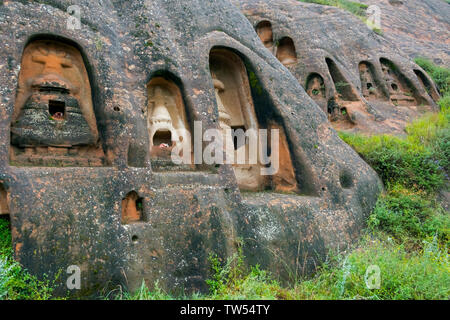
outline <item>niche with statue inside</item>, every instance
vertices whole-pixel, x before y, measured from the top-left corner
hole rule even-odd
[[[238,185],[241,190],[254,191],[272,190],[297,192],[297,183],[290,153],[284,131],[281,127],[269,126],[261,128],[258,122],[247,74],[246,68],[240,57],[226,49],[213,49],[210,55],[210,70],[214,86],[219,118],[219,124],[222,134],[224,145],[224,160],[232,159],[232,165]],[[267,137],[261,137],[259,129],[267,129]],[[277,135],[272,138],[270,129],[276,129]]]
[[[175,153],[181,158],[186,156],[192,159],[192,140],[188,124],[185,107],[180,89],[174,82],[163,77],[155,77],[148,83],[148,130],[151,162],[153,171],[179,170],[183,171],[185,170],[189,171],[195,169],[194,165],[186,164],[181,164],[177,165],[172,159],[172,151],[181,150]],[[183,152],[188,152],[188,155],[184,155]],[[193,163],[193,161],[187,161],[186,162]]]
[[[23,53],[18,82],[17,94],[11,124],[11,135],[10,164],[18,166],[104,166],[104,154],[99,142],[99,135],[94,110],[90,82],[83,58],[79,50],[73,46],[61,42],[50,40],[36,40],[27,45]]]
[[[335,88],[335,95],[328,100],[327,105],[328,117],[331,122],[335,122],[335,126],[340,127],[341,129],[350,127],[354,125],[350,115],[351,110],[358,107],[361,103],[359,98],[351,84],[344,76],[339,68],[333,60],[327,57],[325,60]]]
[[[326,93],[325,86],[323,78],[320,74],[316,73],[312,73],[308,75],[306,82],[306,86],[305,86],[307,94],[319,105],[324,112],[326,112],[327,101],[326,98]]]
[[[361,83],[361,90],[363,95],[367,100],[371,100],[384,99],[384,96],[379,87],[375,78],[374,66],[368,62],[364,61],[359,64],[359,71]]]
[[[395,106],[413,106],[417,105],[417,102],[409,85],[408,87],[406,78],[390,60],[381,57],[380,61],[383,73],[384,79],[389,90],[390,100]]]

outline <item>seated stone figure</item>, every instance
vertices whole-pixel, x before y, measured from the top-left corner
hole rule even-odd
[[[93,111],[89,82],[86,70],[80,53],[74,48],[64,44],[51,41],[37,41],[30,44],[24,51],[21,70],[17,100],[11,126],[11,144],[21,147],[40,146],[70,147],[78,145],[94,145],[98,139],[95,117]]]
[[[102,166],[104,157],[102,148],[98,146],[99,136],[94,112],[89,79],[82,56],[76,48],[64,43],[48,40],[37,40],[29,44],[23,52],[21,70],[19,76],[17,95],[11,125],[11,161],[18,165],[85,166]]]

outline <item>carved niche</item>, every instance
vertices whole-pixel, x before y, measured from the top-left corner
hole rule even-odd
[[[224,136],[225,154],[233,154],[234,162],[233,167],[238,184],[241,190],[258,191],[269,189],[277,191],[297,191],[297,183],[284,131],[274,123],[268,126],[268,141],[269,149],[275,147],[270,145],[270,129],[278,129],[280,140],[278,144],[279,161],[282,168],[272,175],[261,175],[261,160],[259,151],[257,155],[257,164],[250,160],[250,143],[261,149],[261,142],[258,137],[259,126],[252,97],[246,69],[241,59],[235,54],[223,49],[211,51],[210,60],[210,70],[212,75],[218,108],[219,118],[219,124]],[[240,131],[248,132],[250,128],[255,134],[256,140],[251,141],[250,135],[244,140],[239,140],[235,134]],[[245,163],[237,163],[238,153],[245,154]]]
[[[18,165],[67,166],[102,166],[104,157],[103,151],[98,145],[99,136],[94,112],[89,79],[81,53],[74,47],[61,42],[46,40],[39,40],[31,43],[24,49],[19,77],[17,93],[11,125],[11,162]]]
[[[270,50],[273,54],[274,47],[273,36],[272,26],[270,22],[268,21],[261,21],[256,27],[256,31],[261,40],[266,48]]]
[[[234,161],[233,167],[239,187],[244,190],[260,190],[264,189],[264,178],[260,174],[260,167],[259,163],[251,165],[248,157],[249,153],[249,146],[247,138],[244,143],[235,141],[232,130],[241,130],[245,131],[251,129],[258,130],[259,128],[256,118],[248,80],[245,67],[239,57],[232,53],[226,50],[212,50],[210,57],[210,69],[214,84],[219,115],[219,124],[224,134],[225,152],[228,155],[232,154],[233,159],[237,159],[237,152],[245,152],[245,163],[239,164]]]
[[[186,115],[183,99],[179,87],[173,82],[162,77],[154,77],[148,85],[148,130],[150,142],[150,153],[153,164],[157,160],[162,163],[168,164],[170,162],[172,150],[175,146],[183,143],[187,143],[191,144],[191,138]]]
[[[366,99],[371,100],[376,99],[382,97],[376,84],[376,83],[373,71],[373,66],[367,62],[361,62],[359,65],[359,69],[361,84],[361,88],[363,95]]]
[[[353,105],[359,104],[359,99],[352,86],[342,73],[341,71],[333,60],[329,58],[325,59],[329,72],[333,81],[336,93],[335,92],[335,96],[331,97],[327,103],[327,109],[330,121],[335,122],[341,122],[350,125],[354,125],[349,114],[350,110],[354,107]]]
[[[410,106],[417,105],[416,99],[414,97],[412,92],[408,86],[406,82],[405,77],[400,73],[392,62],[381,57],[380,61],[385,81],[388,87],[391,101],[394,105],[406,106]]]
[[[294,43],[292,39],[288,37],[283,37],[279,42],[276,52],[276,56],[281,63],[286,66],[291,65],[297,63],[297,56],[295,47]]]
[[[326,104],[327,106],[326,97],[325,86],[324,81],[322,76],[317,73],[312,73],[307,77],[306,84],[306,91],[311,98],[325,111],[326,111]]]

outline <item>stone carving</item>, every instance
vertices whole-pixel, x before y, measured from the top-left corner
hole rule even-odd
[[[294,43],[292,39],[288,37],[283,37],[279,42],[276,52],[276,56],[281,63],[286,66],[291,65],[297,63],[297,57]]]
[[[230,155],[236,160],[239,152],[245,153],[245,164],[238,164],[234,161],[233,167],[239,187],[243,190],[251,190],[255,191],[264,189],[264,178],[260,174],[260,164],[250,164],[248,156],[249,142],[247,137],[244,145],[236,145],[234,142],[233,130],[241,129],[244,131],[250,129],[258,130],[258,125],[251,96],[247,77],[245,67],[239,57],[225,50],[215,50],[211,52],[210,61],[210,68],[214,84],[219,116],[219,125],[223,132],[225,148],[225,154]]]
[[[172,150],[177,144],[186,143],[191,143],[185,108],[180,90],[173,82],[162,77],[157,77],[152,79],[148,85],[149,104],[148,105],[148,128],[150,143],[150,154],[152,159],[163,159],[170,160]]]
[[[361,89],[364,97],[369,100],[373,100],[379,98],[380,98],[380,93],[377,86],[374,76],[373,71],[373,66],[367,62],[361,62],[359,65],[359,70],[361,82]]]
[[[256,26],[256,30],[258,35],[266,48],[273,53],[274,49],[273,36],[272,26],[270,22],[268,21],[262,21]]]
[[[138,222],[143,220],[143,199],[139,197],[135,191],[130,191],[122,201],[122,224],[129,224],[134,222]]]
[[[3,34],[0,50],[0,139],[10,141],[13,111],[17,114],[13,121],[27,119],[25,90],[17,93],[16,112],[16,87],[27,88],[26,65],[18,48],[35,43],[30,36],[39,33],[39,39],[65,39],[57,46],[75,42],[70,48],[79,49],[76,65],[88,72],[78,94],[60,86],[56,96],[74,96],[83,115],[76,132],[87,133],[62,144],[58,135],[52,137],[54,145],[30,146],[19,143],[0,147],[0,180],[10,197],[9,208],[14,256],[30,273],[40,278],[45,274],[51,279],[69,263],[81,267],[81,290],[72,290],[72,294],[94,297],[101,292],[109,292],[120,285],[134,292],[144,281],[150,285],[158,281],[162,289],[170,293],[208,291],[205,281],[210,273],[209,255],[216,252],[224,262],[236,252],[236,243],[240,238],[246,265],[259,265],[281,281],[289,279],[290,273],[307,274],[324,260],[329,248],[346,247],[356,240],[377,200],[379,181],[376,174],[358,155],[342,141],[314,102],[300,86],[312,71],[323,76],[327,98],[334,96],[334,87],[326,65],[323,51],[317,50],[312,53],[304,48],[314,47],[308,35],[298,36],[295,31],[314,31],[307,27],[284,29],[270,10],[250,24],[230,1],[189,0],[189,13],[185,2],[173,0],[134,1],[84,1],[80,30],[64,29],[67,12],[53,1],[38,4],[22,1],[6,1],[0,8],[0,22]],[[184,127],[191,130],[193,145],[204,152],[206,144],[196,143],[208,129],[220,129],[216,107],[220,107],[220,127],[235,129],[280,129],[280,168],[271,176],[261,176],[261,169],[269,169],[265,164],[225,166],[198,164],[195,171],[187,171],[174,164],[175,172],[156,172],[155,161],[170,163],[157,155],[149,144],[178,144],[174,129]],[[301,62],[288,68],[292,72],[298,70],[306,74],[297,80],[267,51],[252,27],[262,20],[272,21],[274,31],[293,37]],[[313,19],[284,20],[311,24],[320,21],[327,29],[322,36],[313,36],[320,46],[339,58],[339,66],[346,76],[353,74],[356,79],[348,79],[354,85],[360,81],[356,63],[368,58],[356,57],[353,62],[322,38],[335,34],[328,27],[329,16],[320,20],[313,15]],[[102,159],[91,154],[99,149],[105,150],[108,166],[96,168],[79,168],[77,162]],[[68,121],[71,111],[52,103],[52,121],[58,124]],[[231,135],[233,153],[248,149],[248,143],[235,140]],[[298,6],[299,1],[264,0],[270,7],[278,1],[290,9]],[[57,294],[67,294],[66,277],[59,277]],[[79,73],[75,68],[64,68],[59,73],[74,82],[66,72]],[[36,166],[21,156],[43,161],[45,167]],[[345,170],[352,172],[351,183],[340,177]],[[194,120],[201,122],[203,130],[193,132]],[[349,28],[337,40],[347,43]],[[158,82],[150,77],[163,75],[167,82]],[[267,156],[273,157],[275,149],[271,143]],[[93,109],[83,102],[92,96]],[[162,124],[153,135],[151,124]],[[94,137],[83,141],[89,145],[75,144],[84,137]],[[354,22],[349,14],[343,19],[338,20]],[[90,84],[92,92],[81,97]],[[213,87],[210,70],[217,80]],[[21,159],[24,166],[13,165]],[[87,115],[94,110],[95,118]]]
[[[413,93],[408,87],[405,80],[404,76],[397,71],[395,71],[396,69],[392,62],[386,59],[382,58],[380,60],[384,76],[384,80],[388,87],[390,95],[390,99],[393,104],[397,106],[410,106],[417,105],[416,99],[413,97]]]
[[[326,97],[325,86],[324,81],[322,76],[316,73],[311,73],[307,78],[305,87],[306,91],[311,98],[315,100],[315,101],[322,109],[322,110],[326,111],[326,104],[327,106]]]
[[[102,165],[102,151],[95,147],[99,137],[94,112],[88,75],[80,52],[75,48],[66,44],[48,40],[40,40],[30,43],[24,50],[18,84],[17,96],[11,123],[11,136],[12,152],[11,161],[19,164],[24,163],[40,165],[77,165],[95,166]],[[94,151],[86,151],[93,147]]]

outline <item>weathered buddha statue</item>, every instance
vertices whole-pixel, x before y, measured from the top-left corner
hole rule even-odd
[[[149,100],[148,107],[148,130],[150,142],[150,153],[152,159],[170,160],[173,148],[177,146],[181,147],[191,143],[186,114],[182,96],[180,90],[176,84],[169,80],[162,77],[155,77],[149,82],[148,87]]]
[[[19,76],[18,91],[11,126],[11,144],[20,147],[39,147],[43,146],[60,147],[69,147],[83,145],[93,145],[97,143],[98,133],[94,112],[88,75],[80,52],[74,47],[55,41],[34,41],[25,48],[22,59],[21,71]]]

